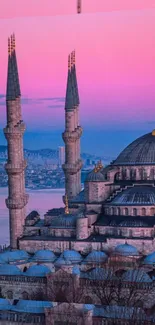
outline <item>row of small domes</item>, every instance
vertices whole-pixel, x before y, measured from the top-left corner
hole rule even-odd
[[[48,250],[38,250],[34,255],[31,259],[31,260],[35,261],[48,262],[55,262],[55,264],[60,265],[65,264],[80,263],[83,261],[84,263],[95,262],[103,262],[108,258],[107,254],[101,251],[93,251],[88,254],[84,260],[80,253],[74,250],[66,250],[57,258],[55,254],[52,251]],[[8,251],[0,254],[0,264],[3,264],[11,262],[22,261],[28,261],[30,258],[30,256],[26,251],[20,250],[16,250],[18,251]],[[125,244],[121,244],[115,247],[114,252],[115,253],[119,255],[126,256],[138,256],[139,254],[137,248],[133,246],[126,243]],[[150,254],[146,257],[144,261],[149,263],[155,263],[155,252]]]
[[[0,275],[21,276],[43,277],[52,272],[56,272],[55,271],[54,267],[52,270],[45,265],[34,265],[30,266],[26,272],[22,272],[17,266],[13,265],[6,264],[0,266]],[[102,268],[96,268],[90,271],[86,272],[80,272],[80,268],[76,266],[74,266],[71,273],[81,275],[81,277],[87,278],[90,279],[102,280],[111,279],[117,278],[117,277],[112,271]],[[122,281],[145,282],[152,282],[152,280],[148,274],[142,270],[127,270],[129,271],[125,271],[121,277]]]

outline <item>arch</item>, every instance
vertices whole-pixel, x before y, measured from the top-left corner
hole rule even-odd
[[[155,216],[155,208],[153,207],[151,208],[150,209],[150,216]]]
[[[123,180],[126,180],[127,178],[127,169],[123,169],[122,172],[122,176]]]
[[[141,213],[142,211],[142,216],[146,216],[146,209],[144,208],[142,208]]]
[[[93,304],[93,299],[89,296],[85,296],[84,301],[85,299],[85,304]]]
[[[22,299],[24,300],[28,300],[29,298],[29,296],[27,292],[25,290],[22,294]]]
[[[23,270],[23,272],[26,272],[27,271],[27,267],[25,266]]]
[[[129,214],[128,208],[124,208],[124,215],[126,216],[130,215]]]
[[[117,209],[117,215],[121,215],[121,210],[119,206]]]
[[[8,290],[6,295],[7,297],[7,299],[13,299],[13,292],[10,290]]]
[[[114,177],[114,182],[120,180],[120,174],[121,173],[117,172]]]
[[[135,208],[133,208],[133,216],[137,216],[137,209]]]
[[[151,168],[150,173],[150,180],[154,180],[155,176],[155,173],[154,168]]]
[[[111,209],[111,215],[114,215],[115,214],[115,210],[113,206]]]

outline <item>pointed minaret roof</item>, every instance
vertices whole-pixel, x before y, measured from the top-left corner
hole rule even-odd
[[[80,103],[79,97],[78,86],[76,72],[75,56],[75,49],[72,53],[73,59],[73,69],[74,83],[76,98],[76,105],[77,107]]]
[[[71,74],[72,90],[73,96],[74,108],[77,107],[77,99],[76,88],[75,81],[74,66],[74,60],[75,62],[74,58],[74,54],[72,51],[71,56]]]
[[[15,87],[16,89],[16,96],[19,97],[21,96],[20,86],[19,79],[18,69],[16,55],[16,51],[15,46],[16,48],[15,41],[15,35],[13,35],[15,34],[11,35],[11,39],[12,55],[13,60],[14,72]]]
[[[74,101],[72,88],[72,84],[71,69],[71,57],[69,54],[68,59],[68,70],[67,85],[66,94],[65,107],[66,111],[67,109],[71,110],[74,109]]]
[[[8,67],[7,78],[7,82],[6,99],[7,101],[11,100],[15,100],[16,98],[15,86],[13,72],[13,65],[11,49],[11,40],[12,39],[8,38]]]

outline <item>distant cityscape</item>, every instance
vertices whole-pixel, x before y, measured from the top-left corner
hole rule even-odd
[[[57,149],[49,149],[31,150],[25,149],[24,151],[27,162],[26,175],[25,174],[26,187],[29,189],[48,189],[65,188],[65,178],[64,173],[62,169],[62,165],[65,160],[65,147],[62,146]],[[100,157],[92,154],[82,153],[81,156],[83,161],[82,178],[82,183],[83,183],[89,171],[94,168],[95,164],[100,160],[102,161],[103,165],[108,165],[115,157]],[[7,157],[7,146],[0,146],[0,187],[8,187],[8,178],[4,167]]]

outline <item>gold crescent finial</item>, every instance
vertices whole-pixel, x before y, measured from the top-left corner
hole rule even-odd
[[[11,54],[11,49],[10,38],[8,38],[8,51],[9,57]]]
[[[98,167],[99,166],[95,165],[94,172],[97,173],[98,171]]]
[[[73,65],[75,65],[75,49],[73,52]]]
[[[66,194],[65,196],[65,214],[69,214],[68,200],[68,198]]]
[[[11,35],[11,54],[13,51],[13,35]]]

